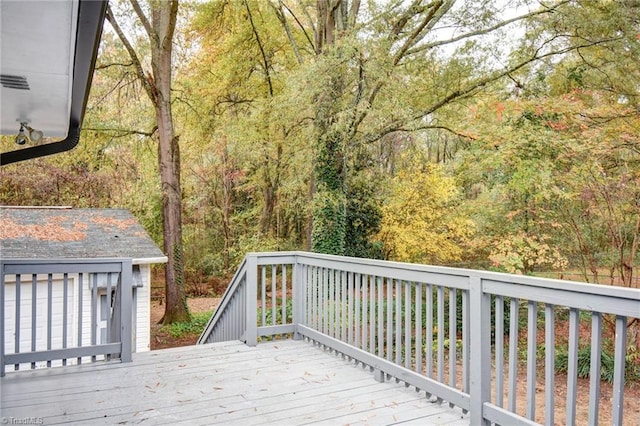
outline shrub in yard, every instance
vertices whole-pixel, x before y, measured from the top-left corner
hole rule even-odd
[[[608,383],[613,383],[614,375],[614,354],[604,347],[601,352],[600,379]],[[589,345],[584,345],[578,348],[577,371],[578,378],[590,378],[591,349]],[[633,355],[631,351],[627,353],[625,367],[625,377],[627,382],[635,382],[640,380],[640,368],[630,359]],[[556,372],[563,373],[568,373],[568,363],[569,355],[567,346],[562,346],[557,349],[555,363]]]
[[[190,334],[200,334],[204,329],[213,312],[192,313],[190,321],[174,323],[163,327],[163,330],[168,332],[173,338],[180,338]]]

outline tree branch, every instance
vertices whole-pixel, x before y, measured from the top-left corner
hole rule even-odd
[[[317,34],[318,28],[314,24],[314,20],[312,19],[306,6],[304,5],[302,0],[298,0],[301,7],[306,17],[313,32],[315,38]],[[305,35],[308,39],[311,46],[312,46],[313,52],[317,52],[317,47],[305,31]],[[300,22],[296,19],[301,28],[304,28]],[[291,10],[285,5],[291,13]],[[291,14],[293,15],[295,19],[295,15]]]
[[[269,89],[269,93],[272,98],[274,94],[270,73],[268,59],[262,42],[256,27],[254,23],[252,14],[248,4],[247,0],[244,0],[244,4],[248,15],[249,21],[251,25],[252,31],[255,37],[260,50],[263,61],[263,64]]]
[[[278,0],[278,8],[273,3],[269,3],[274,11],[276,16],[283,26],[288,39],[292,47],[297,60],[299,65],[303,63],[303,61],[299,49],[294,37],[285,17],[283,9],[283,4],[282,0]]]
[[[447,95],[433,105],[410,118],[409,121],[413,121],[422,119],[426,116],[433,113],[448,104],[456,100],[464,99],[487,85],[500,79],[520,69],[533,62],[549,57],[563,54],[579,48],[584,48],[601,44],[610,41],[605,39],[578,46],[572,46],[558,50],[539,54],[540,50],[544,47],[544,44],[538,48],[534,55],[513,66],[489,76],[478,80],[465,89],[452,92]],[[379,133],[388,134],[390,129],[396,129],[401,127],[407,122],[406,118],[401,120],[396,120],[380,131]],[[381,136],[377,132],[364,138],[364,143],[369,143],[378,140]]]
[[[563,0],[556,4],[537,11],[521,15],[498,23],[494,26],[462,34],[459,36],[445,40],[441,40],[419,46],[408,51],[406,55],[410,55],[440,46],[457,42],[468,38],[487,34],[515,22],[530,18],[539,15],[553,12],[559,7],[570,2],[572,0]]]
[[[140,135],[148,137],[152,137],[157,132],[158,128],[157,126],[154,126],[151,131],[146,132],[144,131],[128,129],[110,128],[97,128],[83,127],[83,130],[89,131],[104,132],[113,132],[118,134],[113,137],[123,137],[131,135]]]
[[[131,58],[138,77],[140,79],[145,90],[150,99],[155,103],[155,89],[147,78],[140,61],[134,49],[119,25],[113,13],[109,4],[107,4],[107,8],[106,17],[107,19],[125,47]]]
[[[152,27],[143,11],[142,10],[140,5],[137,0],[129,0],[133,8],[141,22],[149,38],[152,39],[158,35],[153,31]]]
[[[132,63],[134,62],[131,62],[127,63],[112,63],[101,65],[97,65],[95,66],[95,70],[103,70],[114,66],[129,67],[135,64]]]
[[[411,47],[420,41],[425,35],[425,31],[431,30],[434,26],[454,4],[454,1],[449,1],[445,2],[441,0],[436,2],[431,6],[430,11],[425,17],[422,22],[405,41],[403,45],[394,57],[393,66],[397,65]]]

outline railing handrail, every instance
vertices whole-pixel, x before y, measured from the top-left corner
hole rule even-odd
[[[266,264],[272,259],[293,258],[299,263],[320,266],[319,259],[345,265],[353,265],[390,268],[393,270],[432,273],[463,277],[477,277],[483,280],[491,280],[501,282],[525,285],[535,287],[564,290],[573,292],[600,295],[626,299],[640,301],[640,289],[575,281],[498,272],[475,269],[438,266],[373,259],[360,258],[317,253],[302,251],[285,251],[281,252],[256,252],[248,253],[247,256],[257,256],[259,264]]]

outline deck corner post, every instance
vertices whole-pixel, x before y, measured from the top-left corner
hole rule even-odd
[[[297,253],[294,257],[293,270],[292,295],[293,301],[293,312],[292,312],[295,331],[293,335],[293,340],[301,340],[303,336],[297,331],[299,325],[303,323],[304,314],[303,313],[305,308],[304,303],[304,287],[302,270],[303,270],[302,266],[298,263],[298,256]]]
[[[485,402],[490,402],[491,392],[491,331],[490,327],[491,313],[490,295],[484,293],[482,279],[477,276],[470,276],[470,342],[470,423],[474,425],[488,425],[489,423],[484,417],[483,409]]]
[[[132,362],[132,350],[133,342],[132,321],[133,277],[132,259],[122,259],[121,280],[121,296],[120,300],[121,304],[120,310],[121,318],[120,322],[121,328],[121,362]]]
[[[258,261],[256,253],[249,253],[246,258],[247,262],[246,283],[247,288],[246,297],[246,327],[245,344],[252,347],[257,345],[257,288],[258,282],[257,278],[258,270]]]

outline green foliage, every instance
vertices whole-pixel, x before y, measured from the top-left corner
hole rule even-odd
[[[200,313],[191,313],[189,321],[183,322],[178,322],[163,326],[161,331],[165,331],[175,338],[181,338],[189,335],[200,334],[203,330],[214,312],[202,312]]]
[[[286,317],[283,322],[282,313],[282,299],[278,298],[276,300],[276,307],[277,305],[275,323],[276,325],[289,324],[293,321],[293,302],[291,298],[287,298],[286,302],[285,313]],[[270,307],[265,310],[266,325],[270,325],[273,324],[273,311]],[[262,310],[259,306],[257,313],[258,322],[257,325],[260,326],[262,325]]]
[[[355,257],[379,259],[383,257],[381,242],[375,240],[375,236],[379,232],[382,218],[380,195],[378,189],[380,180],[366,173],[360,173],[350,179],[346,195],[347,200],[346,213],[346,230],[344,255]]]
[[[577,376],[580,378],[590,378],[591,348],[589,344],[583,344],[578,348],[577,363]],[[614,367],[615,361],[614,354],[608,350],[605,346],[602,347],[601,354],[600,372],[602,380],[608,383],[613,383],[614,375]],[[625,371],[625,378],[627,382],[636,382],[640,380],[640,367],[633,360],[633,351],[629,351],[626,356]],[[567,345],[556,349],[555,367],[557,372],[566,374],[568,371],[568,359],[569,357]]]
[[[318,189],[314,197],[313,204],[314,218],[312,234],[312,251],[322,253],[341,255],[344,254],[345,248],[346,224],[346,202],[345,195],[340,191],[331,191]]]

